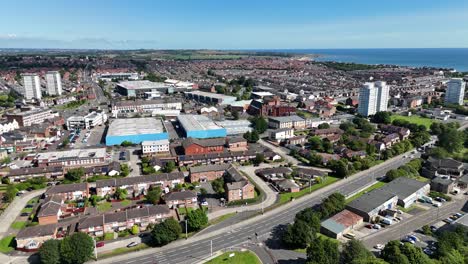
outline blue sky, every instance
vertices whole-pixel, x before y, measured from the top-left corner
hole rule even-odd
[[[403,0],[381,1],[359,0],[295,1],[217,0],[172,0],[168,1],[124,0],[88,0],[72,1],[54,0],[28,1],[16,0],[2,2],[0,21],[0,48],[85,48],[118,49],[152,48],[157,49],[268,49],[343,48],[415,48],[468,47],[468,2],[460,0],[437,1],[433,0]]]

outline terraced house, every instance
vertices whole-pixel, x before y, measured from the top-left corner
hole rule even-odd
[[[136,197],[140,195],[146,194],[147,190],[152,186],[169,187],[174,187],[175,185],[184,183],[185,181],[183,172],[174,172],[172,173],[166,173],[155,175],[150,175],[135,177],[119,178],[115,179],[101,180],[96,182],[96,194],[101,197],[108,195],[113,195],[117,188],[126,189],[129,196]]]

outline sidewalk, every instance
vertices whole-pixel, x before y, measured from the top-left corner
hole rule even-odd
[[[14,222],[21,211],[26,205],[28,201],[37,196],[41,195],[45,190],[37,190],[28,193],[20,197],[15,198],[15,199],[0,216],[0,237],[2,238],[6,236],[10,226]],[[5,254],[0,253],[0,263],[28,263],[27,258],[23,257],[11,257]]]

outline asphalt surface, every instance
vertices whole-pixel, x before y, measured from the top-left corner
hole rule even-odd
[[[261,216],[250,219],[239,224],[223,232],[212,232],[212,235],[198,236],[196,238],[174,243],[162,248],[157,248],[116,257],[106,260],[98,261],[101,263],[125,263],[129,264],[134,263],[142,264],[157,263],[193,263],[200,262],[210,256],[212,252],[246,243],[254,239],[263,239],[275,231],[276,227],[292,222],[297,212],[320,203],[322,199],[335,192],[340,192],[347,197],[356,192],[356,188],[360,188],[375,180],[376,177],[383,176],[388,170],[397,168],[411,160],[400,156],[376,166],[367,171],[359,173],[347,179],[342,180],[317,191],[310,195],[296,200],[284,206],[280,207],[268,212]]]

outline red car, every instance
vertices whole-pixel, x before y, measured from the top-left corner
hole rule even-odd
[[[96,247],[102,247],[106,244],[103,242],[98,242],[97,244],[96,242]]]
[[[372,229],[373,225],[371,224],[367,224],[366,227],[370,229]]]

